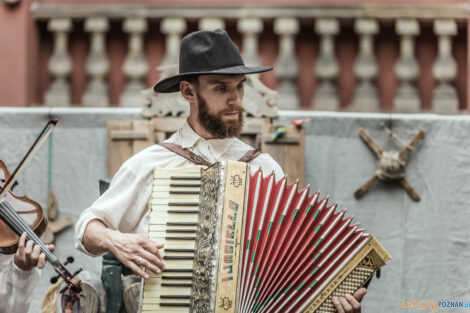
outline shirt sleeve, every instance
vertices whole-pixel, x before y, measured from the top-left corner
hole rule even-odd
[[[32,297],[33,292],[40,278],[40,272],[36,267],[30,271],[26,271],[22,270],[15,265],[13,256],[7,255],[0,255],[0,301],[1,305],[0,312],[21,313],[25,313],[28,311]]]
[[[75,247],[79,250],[89,255],[95,256],[88,251],[83,244],[83,238],[86,227],[90,221],[97,219],[103,222],[108,228],[126,233],[134,231],[137,227],[143,215],[144,215],[151,191],[151,184],[152,170],[132,169],[124,163],[115,175],[107,191],[92,204],[89,208],[82,212],[78,221],[75,226]]]

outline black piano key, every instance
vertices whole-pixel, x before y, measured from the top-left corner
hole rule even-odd
[[[196,230],[192,229],[166,229],[166,233],[196,233]]]
[[[196,177],[197,176],[172,176],[171,175],[170,180],[199,180],[201,179],[200,176]]]
[[[170,189],[169,194],[191,194],[196,195],[200,194],[200,191],[186,190],[171,190]]]
[[[160,295],[160,298],[163,299],[191,299],[191,296],[179,295]]]
[[[192,287],[193,284],[191,283],[162,283],[161,286],[164,287]]]
[[[191,305],[188,303],[171,303],[163,302],[159,304],[160,306],[165,307],[188,307]]]
[[[167,240],[195,240],[197,239],[193,236],[179,237],[172,236],[168,236],[164,238]]]
[[[199,203],[195,202],[170,202],[169,201],[168,206],[193,206],[198,207],[199,205]]]
[[[170,183],[170,187],[181,187],[196,188],[200,188],[201,186],[201,184],[197,183]]]
[[[163,259],[166,260],[193,260],[194,258],[194,256],[178,256],[167,255],[163,256]]]
[[[169,273],[180,273],[178,272],[185,273],[191,273],[194,271],[191,269],[178,269],[166,268],[164,272]]]
[[[187,213],[198,213],[198,210],[169,210],[166,212],[171,213],[182,213],[180,214]]]
[[[185,252],[194,253],[195,251],[195,249],[164,249],[165,252]]]
[[[162,278],[162,280],[191,280],[192,278],[192,276],[173,276],[163,275]]]
[[[166,225],[169,226],[197,226],[197,223],[189,222],[167,222]]]

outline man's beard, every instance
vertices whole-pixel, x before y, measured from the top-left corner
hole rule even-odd
[[[240,135],[243,127],[243,112],[245,111],[243,107],[239,107],[229,108],[223,110],[219,112],[215,115],[209,112],[207,103],[197,91],[197,96],[199,108],[198,113],[198,120],[205,130],[217,139],[222,139],[227,138],[236,137]],[[224,121],[222,117],[225,114],[234,111],[239,111],[239,116],[238,120],[232,120]]]

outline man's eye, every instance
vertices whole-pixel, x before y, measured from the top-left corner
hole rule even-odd
[[[237,85],[238,90],[239,89],[243,89],[244,88],[244,84],[239,84],[241,85]]]
[[[226,87],[224,86],[220,86],[216,87],[216,89],[217,91],[221,91],[222,92],[226,90]]]

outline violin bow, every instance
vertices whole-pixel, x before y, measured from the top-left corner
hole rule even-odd
[[[0,191],[0,200],[3,199],[6,193],[13,185],[34,156],[44,143],[56,125],[59,119],[51,119],[47,123],[26,154],[20,162],[9,178],[5,183],[3,187]]]

